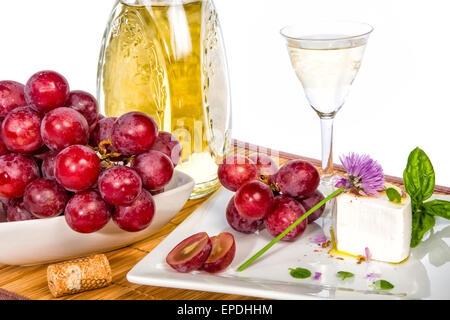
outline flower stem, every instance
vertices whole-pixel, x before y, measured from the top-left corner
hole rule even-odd
[[[300,223],[304,220],[310,215],[317,210],[323,205],[333,198],[340,194],[340,193],[344,191],[344,187],[341,187],[328,196],[311,209],[300,218],[296,221],[283,232],[264,247],[253,256],[249,259],[237,269],[240,272],[244,270],[257,259],[272,247],[276,243],[280,240]]]

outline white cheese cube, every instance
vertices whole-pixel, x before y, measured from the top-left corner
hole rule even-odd
[[[409,196],[402,198],[402,202],[398,204],[390,201],[384,192],[378,197],[365,197],[346,192],[339,195],[336,200],[333,212],[333,230],[335,238],[336,250],[354,255],[362,256],[366,256],[366,248],[368,248],[372,259],[385,262],[398,263],[408,258],[410,250],[410,245],[412,222],[411,200]]]

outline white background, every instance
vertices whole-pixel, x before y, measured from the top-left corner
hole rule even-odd
[[[372,24],[375,28],[368,45],[362,67],[345,105],[336,118],[334,141],[335,161],[342,154],[352,151],[369,154],[382,164],[387,174],[401,176],[410,151],[419,146],[427,152],[435,167],[437,184],[450,186],[450,136],[449,132],[450,52],[448,8],[447,1],[362,0],[216,0],[227,49],[232,89],[234,138],[285,151],[320,159],[320,133],[318,117],[308,105],[300,85],[291,67],[285,47],[279,31],[283,26],[304,20],[324,19],[355,20]],[[83,89],[95,94],[97,65],[102,37],[114,0],[0,0],[0,78],[25,82],[31,74],[39,70],[52,69],[64,74],[69,80],[73,89]]]

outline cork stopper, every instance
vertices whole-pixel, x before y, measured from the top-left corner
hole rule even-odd
[[[108,261],[105,255],[100,254],[78,259],[50,265],[47,269],[47,274],[48,286],[53,296],[57,298],[66,295],[74,294],[90,290],[106,287],[112,283],[112,272]]]

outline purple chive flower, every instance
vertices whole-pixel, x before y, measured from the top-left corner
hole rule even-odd
[[[366,275],[367,280],[368,279],[372,279],[370,280],[376,279],[381,277],[381,275],[376,273],[370,273]]]
[[[319,280],[321,277],[322,273],[318,272],[316,272],[315,271],[314,280]]]
[[[377,196],[379,192],[385,189],[384,183],[385,183],[382,167],[374,160],[367,155],[359,155],[351,152],[350,154],[340,159],[346,173],[345,177],[341,176],[337,176],[336,187],[338,188],[343,187],[363,196]]]
[[[311,242],[318,244],[321,244],[327,242],[328,238],[324,235],[317,234],[315,235],[311,238]]]

